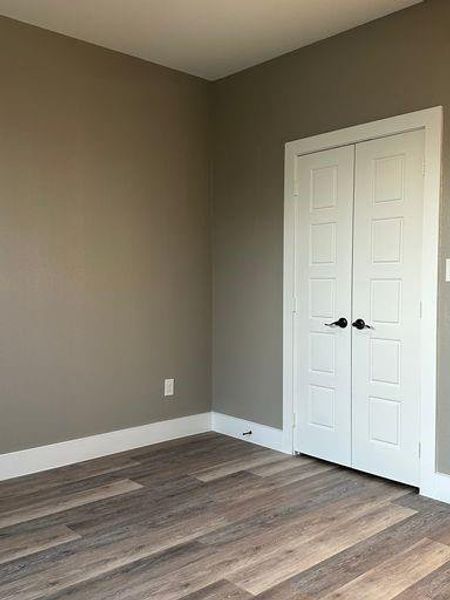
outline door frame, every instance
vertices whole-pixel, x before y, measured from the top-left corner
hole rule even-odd
[[[436,445],[437,388],[437,338],[439,211],[441,188],[442,135],[443,126],[443,108],[440,106],[422,110],[285,143],[284,237],[283,324],[283,447],[286,452],[294,453],[296,421],[294,400],[297,386],[295,368],[297,343],[294,336],[298,290],[295,278],[295,224],[297,212],[298,183],[296,179],[295,157],[321,151],[421,129],[425,130],[425,156],[422,261],[422,315],[420,329],[421,342],[420,397],[420,494],[450,502],[450,476],[437,472]]]

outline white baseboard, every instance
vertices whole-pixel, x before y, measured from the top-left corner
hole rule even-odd
[[[227,415],[222,413],[212,412],[212,430],[218,433],[241,439],[245,441],[290,454],[290,451],[284,448],[283,439],[283,430],[249,421]],[[244,432],[252,432],[248,435],[243,435]]]
[[[432,476],[428,478],[426,482],[422,482],[420,488],[420,494],[426,497],[446,503],[450,503],[450,475],[448,475],[443,473],[435,472]]]
[[[283,430],[216,412],[207,412],[149,424],[82,438],[0,455],[0,481],[48,470],[137,448],[187,436],[213,431],[291,455],[291,450],[287,447]],[[450,503],[450,476],[443,473],[435,473],[420,484],[420,493],[425,496],[446,503]],[[242,435],[250,431],[251,435]]]
[[[207,412],[190,416],[168,420],[92,436],[0,455],[0,481],[51,469],[120,452],[177,438],[211,431],[211,413]]]
[[[215,412],[209,412],[115,431],[9,453],[0,455],[0,481],[48,470],[129,450],[169,440],[211,431],[242,439],[245,441],[283,452],[291,453],[283,448],[283,434],[282,430]],[[251,435],[245,436],[241,434],[251,430]]]

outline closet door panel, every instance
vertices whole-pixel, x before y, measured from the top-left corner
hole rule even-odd
[[[420,299],[424,134],[418,131],[362,143],[356,146],[353,266],[353,320],[362,319],[370,328],[353,328],[352,377],[353,404],[352,413],[353,466],[358,469],[413,485],[419,482],[419,349]]]
[[[298,420],[296,450],[311,455],[345,465],[351,465],[351,328],[331,324],[343,317],[350,321],[351,307],[352,209],[353,199],[354,146],[350,146],[296,158],[296,175],[298,190],[296,233],[296,280],[298,304],[296,324],[296,391]]]

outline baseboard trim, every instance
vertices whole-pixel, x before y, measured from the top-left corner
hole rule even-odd
[[[212,412],[211,422],[213,431],[219,433],[226,435],[282,452],[290,454],[289,450],[284,448],[283,430],[234,417],[218,412]],[[243,435],[244,433],[251,431],[250,435]]]
[[[420,494],[426,497],[449,504],[450,502],[450,475],[448,475],[443,473],[435,472],[432,477],[429,477],[426,482],[422,482],[420,488]]]
[[[211,412],[188,416],[144,425],[43,446],[0,455],[0,481],[43,471],[113,454],[161,442],[211,431]]]
[[[14,478],[118,453],[129,450],[170,440],[212,431],[288,454],[292,453],[290,448],[286,446],[286,438],[282,430],[217,412],[208,412],[115,431],[0,455],[0,481]],[[434,472],[433,476],[421,482],[420,491],[421,495],[450,504],[450,475]],[[250,430],[251,435],[242,435]]]
[[[137,448],[187,436],[213,431],[285,453],[291,453],[284,446],[282,430],[216,412],[207,412],[193,415],[81,438],[0,455],[0,481],[40,472]],[[243,432],[252,431],[250,435],[244,437]]]

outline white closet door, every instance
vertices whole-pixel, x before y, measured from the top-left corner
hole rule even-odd
[[[353,271],[353,320],[361,319],[372,328],[353,328],[352,375],[353,407],[352,414],[353,466],[358,469],[413,485],[419,482],[419,346],[422,202],[423,186],[424,132],[418,131],[358,144],[356,148]]]
[[[296,338],[298,342],[296,352],[297,372],[296,391],[298,412],[297,451],[345,465],[351,465],[351,286],[353,181],[354,165],[354,145],[301,157],[297,158],[296,173],[298,185],[296,276],[298,307]],[[345,329],[330,323],[345,317],[349,322]]]

